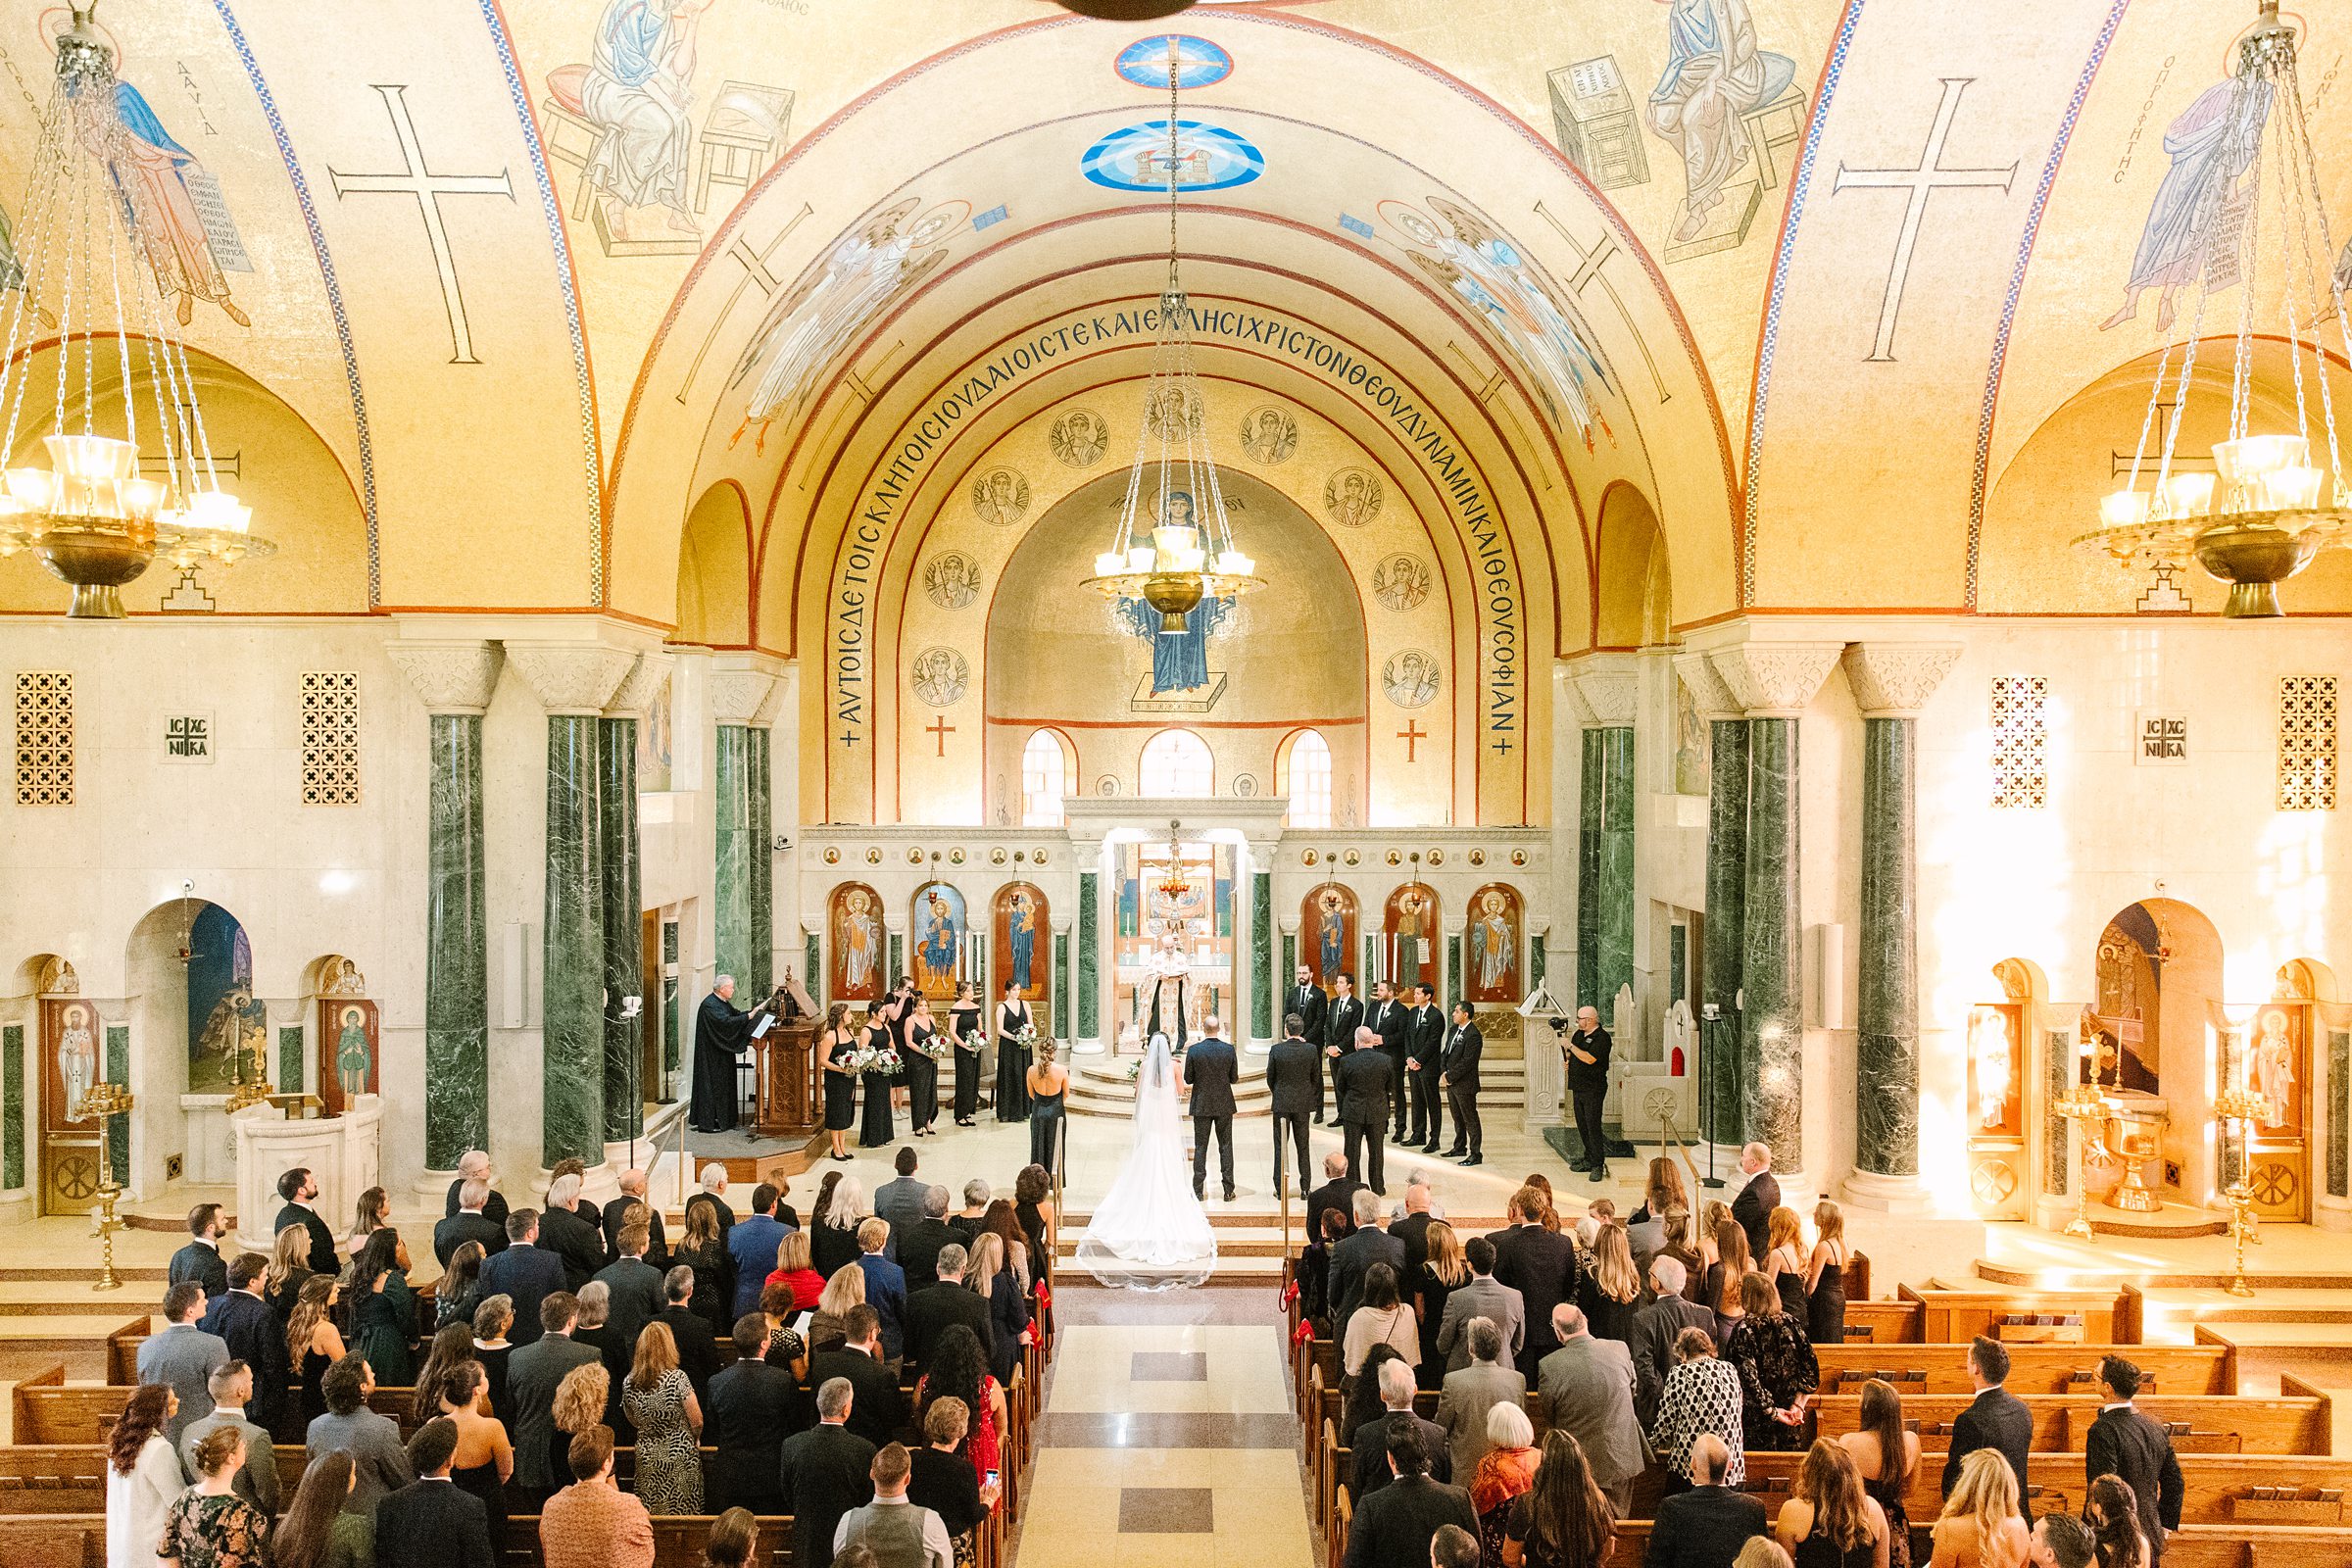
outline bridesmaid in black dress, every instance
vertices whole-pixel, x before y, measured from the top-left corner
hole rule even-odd
[[[863,1113],[859,1144],[861,1148],[887,1147],[895,1141],[891,1088],[894,1069],[879,1065],[867,1068],[862,1075]],[[892,1024],[902,1003],[894,994],[872,1010],[861,1046],[880,1053],[894,1049]]]
[[[838,1062],[855,1047],[856,1033],[845,1024],[849,1005],[837,1002],[829,1007],[817,1043],[818,1061],[823,1087],[824,1126],[829,1137],[831,1158],[843,1162],[853,1158],[847,1151],[847,1136],[856,1119],[857,1077]]]
[[[889,1022],[892,1049],[901,1060],[899,1066],[892,1071],[889,1079],[894,1106],[903,1110],[908,1105],[909,1060],[907,1035],[917,992],[912,978],[903,975],[898,978],[893,994],[896,1004]]]
[[[913,1000],[906,1032],[905,1066],[908,1090],[910,1136],[932,1137],[938,1099],[938,1061],[927,1053],[938,1033],[927,997],[918,993]]]
[[[1026,1075],[1030,1064],[1030,1051],[1018,1043],[1015,1036],[1034,1022],[1029,1004],[1019,997],[1016,985],[1008,979],[1004,986],[1004,1002],[1000,1008],[995,1118],[1001,1123],[1027,1121],[1031,1110]]]
[[[958,982],[955,1001],[950,1012],[950,1031],[956,1047],[954,1115],[956,1125],[966,1127],[975,1125],[980,1077],[980,1045],[965,1042],[979,1033],[981,1008],[977,1001],[977,985],[969,980]]]

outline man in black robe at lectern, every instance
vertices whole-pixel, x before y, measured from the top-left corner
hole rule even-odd
[[[731,975],[717,975],[712,993],[702,1002],[697,1013],[689,1120],[691,1129],[703,1133],[734,1131],[738,1123],[737,1063],[744,1053],[750,1049],[756,1027],[776,1010],[777,999],[773,996],[750,1012],[738,1010],[732,1002],[736,983]]]

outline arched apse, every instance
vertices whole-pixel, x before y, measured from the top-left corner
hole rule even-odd
[[[991,818],[999,802],[1017,810],[1020,750],[1037,728],[1050,725],[1074,741],[1080,789],[1092,791],[1108,775],[1121,795],[1135,794],[1141,747],[1162,729],[1183,728],[1199,734],[1212,749],[1220,793],[1273,793],[1276,747],[1304,713],[1334,746],[1334,797],[1362,801],[1369,688],[1366,612],[1348,565],[1327,531],[1271,483],[1231,469],[1219,470],[1230,513],[1267,586],[1218,609],[1200,652],[1209,684],[1192,689],[1171,687],[1182,654],[1159,636],[1083,584],[1117,516],[1127,478],[1123,469],[1086,483],[1041,517],[1011,554],[989,605],[985,676],[986,765]],[[910,746],[909,781],[924,749]],[[1424,746],[1423,767],[1443,778]]]
[[[1627,649],[1671,641],[1673,620],[1672,580],[1666,538],[1646,498],[1631,484],[1612,485],[1602,500],[1596,533],[1592,642],[1599,649]]]
[[[729,481],[712,485],[689,513],[681,541],[677,586],[676,641],[725,648],[745,648],[754,643],[753,607],[756,603],[750,518],[741,488]]]
[[[192,585],[183,589],[180,572],[160,558],[121,592],[126,612],[157,612],[177,588],[172,608],[244,613],[364,612],[369,608],[374,547],[356,488],[341,457],[293,406],[236,365],[191,348],[186,352],[218,482],[253,509],[252,531],[275,545],[275,554],[242,561],[230,568],[199,567]],[[4,455],[7,464],[48,465],[39,442],[56,431],[54,399],[48,396],[58,370],[56,348],[45,346],[13,362],[7,374],[30,377],[15,447]],[[27,551],[0,561],[0,612],[58,612],[72,593]],[[92,359],[90,393],[98,434],[123,435],[122,362],[103,347]],[[130,387],[142,459],[160,478],[156,382],[141,369],[143,346],[135,337],[128,345],[133,371]],[[70,368],[76,428],[81,392],[81,355],[77,349]]]
[[[2177,608],[2151,570],[2124,565],[2071,542],[2097,526],[2099,498],[2130,483],[2134,453],[2142,453],[2138,488],[2152,486],[2163,453],[2170,412],[2149,417],[2149,397],[2159,356],[2149,353],[2116,367],[2064,400],[2026,440],[1989,489],[1976,552],[1981,612],[2038,614],[2066,609],[2123,614],[2141,608]],[[2198,363],[2173,440],[2176,466],[2210,471],[2212,444],[2229,436],[2232,339],[2208,337],[2199,343]],[[2253,432],[2296,429],[2294,369],[2281,343],[2265,338],[2254,343],[2246,427]],[[2352,611],[2352,556],[2329,550],[2278,590],[2287,612]],[[2170,573],[2170,582],[2199,613],[2219,614],[2228,588],[2193,566]],[[2303,390],[2318,464],[2327,466],[2320,389],[2307,358],[2303,367]],[[2352,376],[2332,358],[2327,362],[2329,396],[2337,409],[2352,407]]]

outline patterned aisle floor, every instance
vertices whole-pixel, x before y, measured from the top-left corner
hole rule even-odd
[[[1056,1301],[1063,1328],[1039,1431],[1031,1496],[1015,1552],[1018,1568],[1103,1568],[1110,1564],[1195,1564],[1224,1568],[1311,1568],[1313,1552],[1303,1498],[1297,1423],[1289,1409],[1280,1321],[1269,1290],[1213,1288],[1152,1296],[1077,1286],[1066,1266]]]

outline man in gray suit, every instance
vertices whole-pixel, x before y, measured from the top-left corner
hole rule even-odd
[[[895,1158],[896,1178],[877,1187],[873,1196],[872,1212],[891,1224],[893,1245],[884,1254],[896,1260],[895,1241],[901,1232],[911,1227],[922,1217],[924,1200],[930,1185],[915,1176],[919,1161],[916,1150],[909,1145],[899,1148]]]
[[[1502,1349],[1502,1328],[1492,1319],[1474,1316],[1466,1323],[1463,1337],[1471,1351],[1471,1365],[1444,1376],[1435,1423],[1448,1434],[1453,1476],[1472,1477],[1480,1460],[1493,1446],[1488,1436],[1489,1413],[1498,1404],[1521,1406],[1527,1387],[1523,1375],[1498,1364]]]
[[[1193,1186],[1196,1199],[1202,1199],[1209,1142],[1214,1136],[1220,1152],[1223,1198],[1230,1202],[1236,1198],[1233,1139],[1233,1121],[1236,1107],[1233,1092],[1239,1069],[1232,1045],[1221,1038],[1222,1021],[1212,1013],[1203,1019],[1203,1037],[1191,1043],[1185,1057],[1183,1080],[1188,1092],[1195,1138]]]
[[[198,1477],[195,1453],[199,1445],[215,1431],[228,1426],[240,1432],[246,1446],[246,1459],[231,1479],[232,1492],[263,1512],[265,1518],[274,1520],[279,1512],[280,1479],[270,1433],[246,1418],[244,1411],[253,1390],[252,1371],[244,1361],[229,1360],[212,1374],[208,1387],[215,1405],[212,1414],[187,1426],[178,1446],[184,1474]]]
[[[1328,1296],[1332,1303],[1334,1339],[1344,1338],[1349,1317],[1362,1301],[1364,1281],[1373,1263],[1389,1263],[1400,1283],[1406,1280],[1404,1244],[1382,1228],[1383,1205],[1372,1190],[1359,1188],[1351,1197],[1351,1211],[1357,1230],[1332,1248]]]
[[[368,1407],[367,1398],[376,1386],[371,1368],[360,1354],[352,1351],[328,1368],[321,1383],[326,1411],[311,1421],[306,1432],[306,1453],[312,1462],[330,1452],[346,1452],[352,1459],[357,1479],[342,1511],[373,1518],[381,1499],[416,1480],[395,1421]]]
[[[1538,1370],[1539,1406],[1546,1425],[1572,1434],[1584,1448],[1595,1485],[1608,1497],[1620,1518],[1630,1511],[1633,1482],[1645,1468],[1648,1450],[1634,1408],[1635,1371],[1625,1345],[1589,1334],[1582,1310],[1564,1302],[1553,1309],[1552,1325],[1560,1347],[1544,1357]]]
[[[224,1340],[196,1326],[208,1300],[203,1287],[188,1280],[168,1289],[162,1306],[169,1326],[140,1345],[135,1358],[139,1383],[168,1385],[178,1396],[178,1409],[162,1431],[175,1445],[188,1426],[212,1414],[214,1402],[208,1384],[213,1373],[230,1359]]]
[[[1635,1314],[1628,1346],[1636,1370],[1636,1411],[1645,1430],[1654,1422],[1664,1384],[1676,1363],[1674,1345],[1684,1329],[1697,1327],[1715,1337],[1716,1315],[1707,1307],[1690,1301],[1681,1294],[1689,1278],[1683,1262],[1667,1255],[1651,1258],[1646,1272],[1654,1298]]]
[[[1520,1292],[1493,1279],[1496,1252],[1493,1242],[1485,1237],[1473,1237],[1463,1248],[1473,1276],[1470,1282],[1449,1293],[1439,1332],[1438,1348],[1447,1356],[1447,1373],[1468,1367],[1472,1356],[1465,1327],[1472,1318],[1485,1317],[1495,1324],[1501,1335],[1501,1348],[1495,1364],[1504,1371],[1513,1371],[1526,1339],[1523,1297]]]
[[[541,1336],[531,1344],[517,1347],[509,1357],[509,1386],[514,1466],[510,1492],[517,1511],[531,1511],[565,1485],[568,1462],[557,1460],[553,1405],[562,1379],[576,1367],[600,1360],[598,1349],[571,1338],[579,1317],[579,1300],[568,1292],[556,1291],[540,1302]]]

